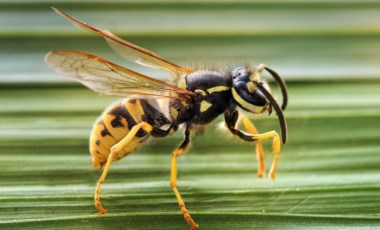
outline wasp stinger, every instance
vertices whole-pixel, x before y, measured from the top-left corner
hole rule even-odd
[[[191,134],[198,128],[209,123],[220,115],[224,113],[225,124],[229,131],[243,140],[256,145],[256,151],[259,161],[258,176],[263,176],[265,168],[262,142],[272,138],[274,158],[268,175],[271,179],[275,179],[281,144],[280,137],[276,131],[259,134],[249,119],[238,112],[238,108],[256,114],[271,112],[273,108],[277,114],[281,129],[282,144],[286,142],[287,134],[287,127],[283,112],[287,104],[287,96],[286,85],[280,76],[272,69],[262,64],[255,68],[248,66],[236,68],[226,73],[215,71],[181,67],[166,60],[152,52],[123,40],[109,32],[98,29],[86,23],[80,21],[57,9],[52,8],[59,14],[74,24],[102,36],[113,49],[122,56],[131,61],[145,66],[168,71],[176,77],[175,83],[167,83],[144,75],[110,62],[98,56],[81,51],[69,50],[55,50],[48,53],[45,58],[46,62],[58,73],[78,81],[87,87],[101,94],[124,97],[125,99],[114,104],[103,112],[94,125],[90,141],[90,150],[94,167],[104,169],[97,184],[94,198],[96,207],[100,214],[107,212],[102,206],[99,198],[101,187],[104,182],[112,162],[120,159],[136,150],[151,136],[161,138],[176,132],[181,124],[185,129],[184,140],[172,153],[170,185],[174,192],[183,216],[192,229],[197,229],[198,225],[190,215],[177,187],[177,157],[181,155],[188,149],[191,139]],[[275,100],[268,85],[261,77],[264,71],[269,72],[274,78],[281,89],[283,102],[281,107]],[[238,126],[239,119],[247,131],[240,130]]]

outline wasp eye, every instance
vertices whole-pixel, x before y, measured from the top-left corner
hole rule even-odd
[[[241,81],[237,81],[239,82],[236,82],[234,86],[237,90],[238,92],[245,91],[246,89],[246,83]]]

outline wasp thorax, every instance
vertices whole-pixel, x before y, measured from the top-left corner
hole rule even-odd
[[[243,109],[250,112],[257,113],[261,113],[270,110],[271,107],[266,97],[257,86],[257,84],[264,84],[266,88],[268,87],[266,83],[262,81],[260,77],[261,73],[261,69],[255,69],[253,70],[249,68],[244,67],[240,67],[235,69],[231,72],[233,85],[232,90],[232,94],[234,99],[239,106]]]

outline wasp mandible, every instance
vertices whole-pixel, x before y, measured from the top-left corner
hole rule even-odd
[[[281,129],[282,143],[286,144],[287,134],[287,127],[283,111],[287,105],[287,92],[285,83],[278,73],[261,63],[257,68],[251,66],[239,67],[226,72],[203,69],[187,68],[174,64],[152,52],[122,39],[105,30],[101,30],[70,16],[59,9],[53,8],[56,12],[74,24],[103,37],[112,48],[123,57],[136,63],[156,69],[168,71],[176,78],[171,84],[152,78],[110,62],[98,56],[85,52],[73,50],[55,50],[48,53],[45,57],[45,61],[58,73],[78,81],[87,87],[100,94],[124,97],[125,99],[114,104],[104,111],[94,125],[90,141],[90,150],[94,168],[104,169],[97,184],[94,199],[96,208],[100,214],[106,213],[100,202],[100,191],[109,170],[112,162],[120,159],[136,150],[150,137],[162,138],[176,132],[180,126],[184,128],[184,141],[172,152],[171,165],[170,185],[174,192],[183,216],[192,229],[197,229],[198,225],[191,217],[177,187],[177,158],[187,150],[191,141],[191,134],[201,127],[211,122],[220,115],[224,113],[225,125],[230,132],[245,141],[256,144],[256,151],[259,161],[258,176],[263,176],[265,169],[262,142],[268,139],[273,139],[273,147],[274,159],[268,175],[271,180],[275,178],[281,145],[280,137],[276,131],[259,134],[250,120],[238,112],[238,108],[256,114],[267,112],[270,114],[273,108],[277,114]],[[283,101],[281,108],[272,95],[269,85],[261,77],[264,71],[269,72],[274,78],[281,89]],[[243,123],[247,131],[239,130],[239,120]]]

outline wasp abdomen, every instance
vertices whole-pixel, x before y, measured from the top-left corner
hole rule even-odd
[[[97,168],[101,168],[106,163],[112,147],[122,140],[128,134],[132,127],[141,122],[144,121],[145,113],[142,104],[142,100],[134,99],[127,99],[127,100],[113,104],[107,109],[103,113],[98,119],[94,126],[90,140],[90,151],[92,156],[93,166]],[[139,130],[131,142],[126,146],[115,156],[113,160],[118,160],[122,158],[126,155],[138,149],[149,136],[149,134],[143,130]]]

